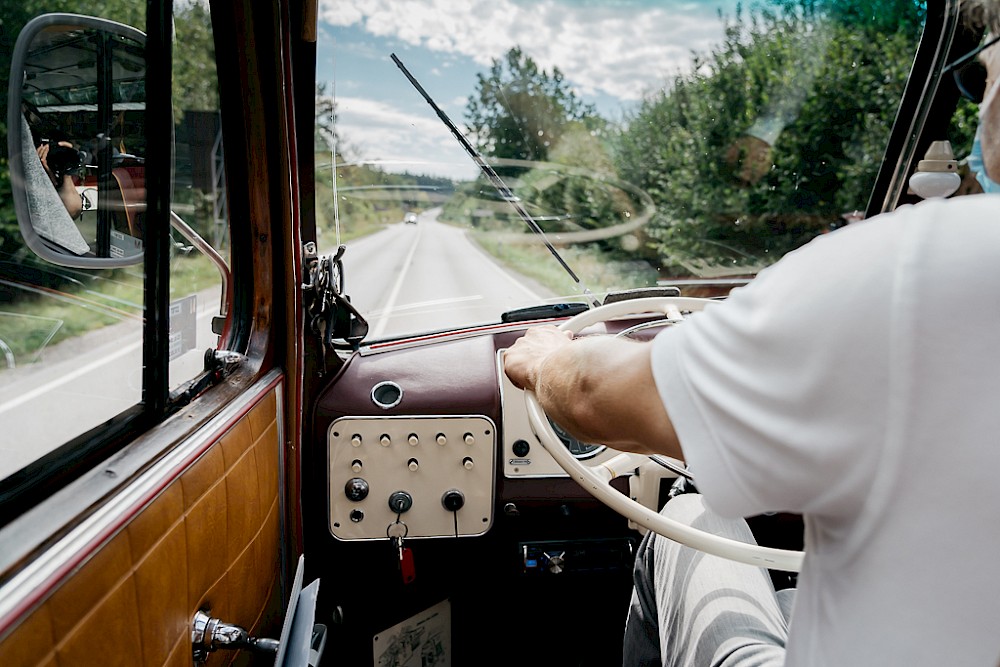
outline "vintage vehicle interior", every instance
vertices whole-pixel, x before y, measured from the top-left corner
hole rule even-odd
[[[758,548],[670,525],[657,512],[676,493],[697,493],[697,481],[679,460],[628,455],[571,436],[503,375],[502,353],[529,328],[551,323],[578,333],[648,339],[716,302],[810,239],[922,199],[982,193],[975,160],[977,61],[966,57],[984,38],[954,0],[631,2],[212,0],[86,3],[33,0],[1,8],[6,147],[0,178],[0,665],[317,665],[620,664],[635,550],[646,531],[661,532],[696,548],[769,568],[777,587],[793,586],[802,555],[802,520],[782,514],[749,518]]]

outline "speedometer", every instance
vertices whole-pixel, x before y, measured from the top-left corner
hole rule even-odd
[[[574,457],[580,460],[585,460],[594,457],[606,449],[605,445],[586,443],[580,441],[568,433],[555,422],[550,419],[549,421],[552,426],[554,431],[564,445]]]

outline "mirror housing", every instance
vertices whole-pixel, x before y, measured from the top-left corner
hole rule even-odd
[[[46,14],[33,19],[20,31],[13,53],[8,98],[8,152],[13,196],[20,232],[27,246],[39,257],[60,265],[82,268],[114,268],[140,263],[143,255],[143,226],[146,204],[144,181],[145,115],[145,35],[140,30],[108,20],[71,14]]]

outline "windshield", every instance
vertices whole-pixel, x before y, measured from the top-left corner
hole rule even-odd
[[[322,254],[346,244],[344,291],[371,325],[367,341],[498,321],[514,309],[547,304],[602,302],[608,293],[639,288],[679,288],[686,296],[721,296],[809,239],[863,218],[922,28],[923,4],[905,0],[872,2],[675,2],[568,0],[461,3],[427,0],[397,5],[350,0],[321,4],[317,97],[317,234]]]

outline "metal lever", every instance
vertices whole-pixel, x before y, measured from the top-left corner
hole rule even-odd
[[[279,646],[278,640],[266,638],[258,638],[250,637],[247,631],[236,625],[225,623],[218,619],[213,618],[203,611],[199,610],[194,616],[192,623],[192,637],[193,659],[196,664],[204,664],[208,657],[208,654],[217,650],[248,650],[267,653],[276,653]]]

